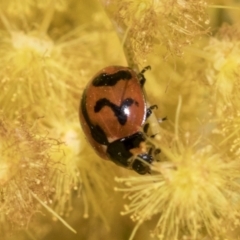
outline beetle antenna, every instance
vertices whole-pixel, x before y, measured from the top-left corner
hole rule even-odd
[[[167,120],[168,120],[167,117],[166,115],[166,117],[158,119],[158,122],[161,123]]]

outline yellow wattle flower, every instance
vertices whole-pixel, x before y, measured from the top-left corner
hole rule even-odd
[[[58,145],[56,141],[47,137],[43,137],[43,132],[39,135],[40,132],[34,126],[29,124],[23,119],[18,119],[13,122],[9,121],[5,116],[1,114],[0,123],[0,142],[1,155],[0,178],[1,200],[1,224],[5,224],[5,231],[11,226],[13,228],[26,227],[31,217],[39,208],[35,202],[33,195],[37,195],[43,201],[47,203],[51,203],[52,187],[50,184],[50,179],[53,171],[52,166],[51,152],[55,149],[58,150]],[[35,124],[37,125],[39,120],[36,120]]]
[[[239,57],[240,49],[240,30],[238,26],[229,26],[225,25],[220,29],[218,34],[210,39],[209,45],[204,48],[207,54],[211,56],[211,60],[206,62],[208,65],[205,71],[207,82],[211,87],[214,92],[213,92],[216,96],[216,101],[221,101],[228,105],[234,104],[234,100],[239,94],[239,83],[240,75],[239,77],[240,63]]]
[[[130,214],[132,219],[136,222],[136,226],[130,238],[133,239],[138,228],[146,221],[153,218],[157,219],[152,234],[159,239],[183,239],[181,238],[200,239],[210,235],[211,238],[222,237],[226,234],[223,225],[229,222],[236,222],[230,227],[235,228],[240,227],[237,222],[240,211],[239,206],[239,186],[240,162],[236,159],[230,159],[225,156],[224,152],[219,152],[217,148],[209,144],[204,146],[204,140],[203,136],[196,140],[186,145],[179,139],[171,144],[171,148],[162,147],[162,151],[169,160],[166,162],[161,162],[153,164],[153,173],[148,176],[121,178],[115,179],[119,182],[125,184],[125,186],[116,188],[117,191],[123,192],[128,201],[123,214]]]
[[[129,214],[136,223],[132,238],[140,225],[145,225],[141,230],[143,235],[136,235],[136,239],[149,238],[149,229],[153,229],[151,236],[165,240],[186,239],[204,239],[225,238],[237,240],[231,230],[237,231],[239,226],[239,117],[239,42],[238,27],[222,28],[220,34],[207,35],[186,52],[184,46],[191,45],[196,37],[208,32],[207,1],[165,0],[118,1],[106,0],[101,1],[114,24],[116,34],[98,3],[92,0],[88,1],[65,0],[21,1],[12,0],[0,2],[1,33],[0,50],[0,71],[0,106],[3,121],[0,127],[0,151],[1,155],[0,180],[1,219],[3,228],[7,230],[8,222],[15,226],[26,226],[26,222],[31,214],[38,210],[38,203],[54,210],[63,217],[72,217],[73,225],[77,226],[78,236],[95,239],[104,238],[125,239],[131,226],[127,220],[119,217],[119,206],[123,204],[120,194],[125,193],[128,198],[124,214]],[[119,168],[110,162],[99,159],[86,142],[80,128],[77,114],[81,92],[96,71],[107,65],[127,65],[122,53],[128,45],[127,62],[140,69],[139,63],[152,66],[152,72],[148,73],[146,86],[150,104],[158,104],[159,108],[155,113],[159,118],[167,116],[168,120],[159,127],[156,120],[152,134],[159,133],[154,139],[149,139],[163,151],[159,156],[160,162],[152,165],[153,175],[136,176],[133,172]],[[33,232],[33,237],[41,239],[50,236],[66,236],[61,224],[58,230],[54,230],[50,223],[44,231],[45,218],[37,228],[40,233]],[[230,9],[217,11],[220,17],[215,17],[217,31],[227,12],[229,20],[240,19],[235,8],[233,15]],[[118,180],[127,184],[116,194],[113,190],[113,178],[116,174]],[[182,109],[176,124],[175,116],[178,96],[182,96]],[[16,116],[25,116],[26,120],[15,122]],[[110,224],[111,232],[107,232],[102,226]],[[225,1],[225,5],[239,3],[233,1]],[[170,55],[183,57],[171,60]],[[83,216],[90,219],[76,221]],[[100,222],[95,216],[100,216],[104,223]],[[117,39],[117,33],[121,39],[120,45]],[[77,237],[69,234],[68,239]],[[83,203],[83,210],[77,207]],[[37,132],[33,126],[37,122]],[[40,122],[35,119],[43,116]],[[163,59],[158,55],[168,57]],[[147,221],[152,218],[148,226]]]
[[[195,37],[202,35],[209,30],[205,27],[210,23],[206,13],[206,9],[207,5],[206,1],[196,1],[192,0],[188,1],[170,1],[166,0],[160,1],[151,1],[147,0],[133,1],[129,0],[119,1],[114,1],[100,0],[108,13],[115,24],[117,32],[122,41],[122,45],[125,47],[126,57],[140,64],[146,62],[147,56],[150,52],[154,52],[156,45],[164,46],[165,54],[167,57],[171,54],[181,56],[183,53],[182,47],[191,44]],[[131,56],[126,55],[131,54]]]

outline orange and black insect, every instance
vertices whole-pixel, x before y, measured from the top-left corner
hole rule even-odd
[[[146,120],[151,114],[153,109],[157,107],[156,105],[147,108],[145,96],[142,89],[145,82],[144,72],[151,67],[146,67],[138,74],[131,68],[120,66],[109,66],[99,71],[87,85],[82,95],[79,112],[81,126],[89,142],[97,153],[101,158],[110,160],[123,167],[135,170],[138,174],[147,174],[150,170],[149,165],[154,161],[152,152],[161,152],[153,146],[146,145],[146,134],[140,130],[142,126],[146,132],[149,124],[145,124]]]

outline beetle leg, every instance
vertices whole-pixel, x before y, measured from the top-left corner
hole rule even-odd
[[[148,108],[147,109],[146,118],[147,118],[152,114],[152,110],[155,109],[159,108],[158,107],[157,105],[153,105]]]
[[[150,125],[151,124],[147,123],[143,126],[143,132],[147,135]],[[148,137],[153,138],[159,133],[157,133],[155,134],[154,134]]]
[[[151,135],[150,138],[155,138],[155,137],[158,133]]]
[[[148,152],[148,155],[152,155],[152,152],[153,148],[150,148]]]
[[[138,77],[140,78],[140,82],[139,80],[141,87],[143,87],[146,81],[145,76],[144,78],[144,73],[148,70],[152,69],[151,68],[150,66],[145,66],[147,67],[144,67],[140,73],[139,72]]]
[[[132,169],[136,171],[138,173],[142,175],[143,175],[150,172],[150,167],[146,164],[143,163],[145,162],[149,164],[151,164],[153,161],[153,157],[150,155],[146,153],[142,153],[144,154],[139,154],[138,157],[142,160],[136,159],[138,158],[134,159],[132,166]]]
[[[158,118],[158,122],[162,122],[166,120],[167,120],[167,116],[159,119]]]
[[[148,66],[144,67],[140,73],[140,74],[144,74],[147,70],[151,70],[151,66]]]
[[[157,147],[154,151],[155,156],[156,155],[162,152],[161,151],[159,148],[158,149]]]
[[[141,77],[140,84],[143,89],[143,87],[146,81],[145,77],[142,75]]]
[[[143,127],[143,131],[146,135],[147,134],[150,124],[148,123],[146,123]]]
[[[149,129],[150,125],[151,124],[147,123],[143,126],[143,132],[148,136],[147,134]],[[154,134],[148,137],[153,138],[154,138],[158,133]]]
[[[157,155],[162,152],[161,151],[159,148],[155,148],[151,147],[148,151],[148,155],[152,155],[152,151],[154,155]]]

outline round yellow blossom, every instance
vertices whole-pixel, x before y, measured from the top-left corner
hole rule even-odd
[[[238,46],[239,37],[238,28],[222,28],[218,34],[211,37],[205,36],[200,45],[194,45],[180,60],[166,61],[158,56],[182,55],[184,46],[191,44],[195,37],[208,32],[207,1],[185,0],[135,0],[101,0],[115,25],[116,35],[97,1],[56,0],[24,1],[11,0],[0,2],[0,17],[2,29],[0,33],[0,90],[0,108],[6,117],[2,119],[0,126],[0,197],[1,221],[0,232],[10,226],[28,226],[32,214],[38,210],[38,203],[48,208],[52,208],[61,215],[71,217],[79,235],[66,237],[63,228],[54,231],[51,223],[46,225],[46,218],[28,238],[46,239],[50,237],[57,239],[73,239],[77,238],[106,239],[126,240],[126,235],[132,225],[125,219],[119,217],[119,207],[122,203],[121,194],[127,197],[124,214],[130,214],[136,223],[131,239],[142,224],[143,233],[138,239],[147,239],[150,228],[152,237],[167,240],[183,239],[200,240],[235,239],[239,238],[239,153],[239,75]],[[149,62],[153,69],[146,85],[150,101],[159,105],[158,117],[169,117],[160,127],[156,119],[150,120],[155,124],[152,130],[152,134],[158,133],[154,139],[148,139],[162,150],[159,156],[160,162],[152,164],[152,175],[137,176],[129,170],[121,169],[110,162],[98,158],[85,140],[80,128],[77,115],[81,93],[85,85],[99,68],[109,65],[126,63],[121,52],[127,48],[128,52],[126,56],[128,63],[138,67],[150,55]],[[174,130],[174,114],[178,96],[182,96],[182,110]],[[113,177],[117,174],[118,180],[127,184],[117,194],[113,192]],[[108,222],[112,230],[110,234],[104,231],[102,223],[96,225],[95,215],[100,215],[104,223]],[[32,125],[28,125],[25,120],[15,120],[23,112],[29,122],[35,121]],[[218,24],[226,18],[224,9],[216,20]],[[200,61],[193,56],[194,51],[200,53]],[[116,34],[121,38],[122,46],[118,42]],[[41,121],[35,120],[37,116],[42,116]],[[77,221],[81,217],[90,219]],[[225,0],[221,4],[230,4]],[[206,38],[210,40],[206,47]],[[239,18],[237,10],[235,19]],[[75,207],[74,202],[82,209]],[[232,0],[231,4],[239,4]],[[215,5],[220,3],[214,0]],[[193,137],[192,132],[198,135]]]
[[[154,164],[152,174],[148,176],[140,177],[118,178],[117,181],[125,183],[125,188],[117,188],[118,191],[124,192],[129,201],[123,214],[131,214],[133,220],[137,222],[136,228],[133,233],[130,239],[132,239],[137,228],[146,221],[158,215],[155,230],[151,233],[161,239],[200,239],[205,236],[218,237],[223,236],[224,232],[234,226],[228,223],[237,221],[239,214],[239,194],[240,186],[238,182],[240,171],[240,164],[237,159],[229,161],[230,159],[213,146],[209,145],[203,146],[203,140],[201,137],[190,145],[185,145],[179,140],[169,149],[162,147],[162,150],[168,158],[168,162],[161,162]],[[236,227],[240,224],[236,224]]]
[[[35,212],[39,210],[38,203],[37,205],[33,196],[34,194],[44,202],[51,205],[51,195],[54,191],[52,186],[50,184],[52,173],[57,167],[57,163],[52,161],[51,156],[52,151],[59,151],[59,145],[57,141],[43,136],[45,134],[39,135],[39,129],[33,125],[27,124],[24,119],[19,119],[13,122],[10,121],[1,114],[0,123],[0,148],[1,154],[0,167],[1,215],[1,219],[6,227],[6,229],[11,226],[11,228],[27,227],[31,218]],[[36,120],[36,125],[38,120]]]
[[[240,78],[239,71],[240,73],[240,62],[239,58],[240,50],[240,29],[237,25],[235,26],[229,26],[225,25],[219,30],[218,34],[210,39],[208,46],[206,46],[204,50],[208,56],[212,56],[206,60],[207,66],[205,71],[205,75],[208,83],[211,87],[216,101],[220,101],[225,104],[231,105],[236,97],[239,96],[240,88],[239,82]]]
[[[107,10],[111,17],[117,24],[116,29],[124,44],[125,39],[129,43],[126,43],[130,49],[134,61],[142,63],[146,58],[146,54],[152,51],[154,45],[163,45],[169,54],[173,54],[182,55],[182,47],[191,43],[195,36],[208,32],[204,27],[209,22],[205,10],[207,5],[206,1],[193,1],[195,0],[187,1],[183,0],[179,1],[168,1],[170,0],[158,1],[147,0],[135,1],[128,0],[120,1],[107,1],[103,0],[101,1]]]

